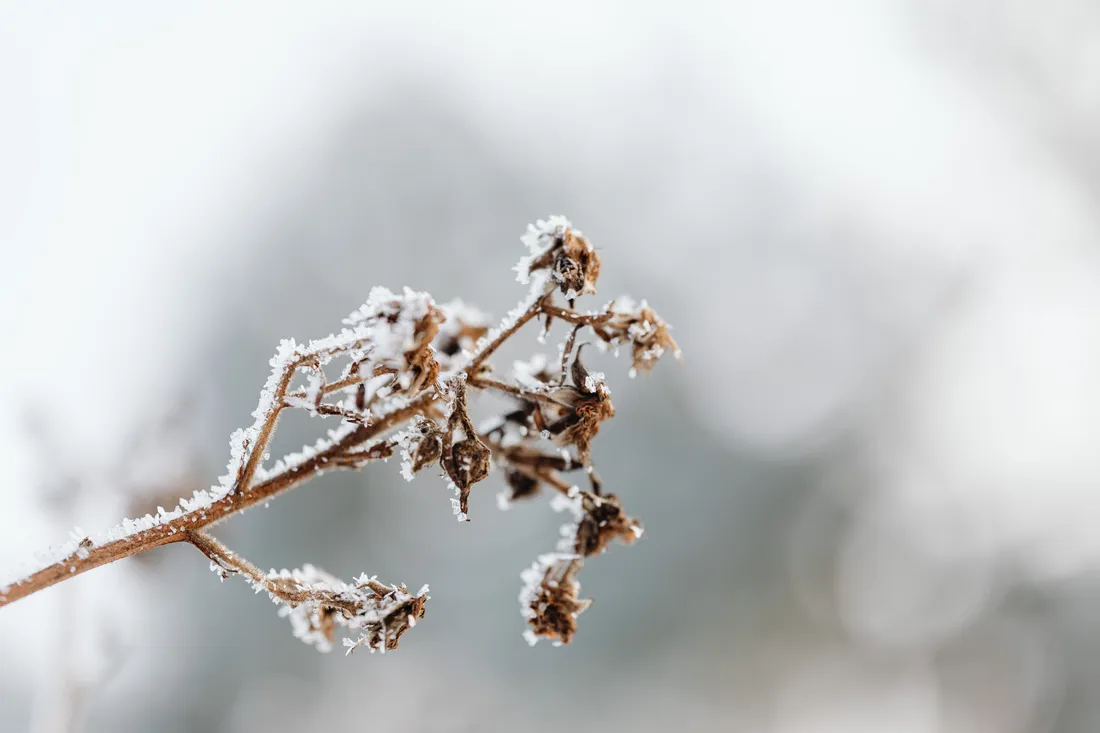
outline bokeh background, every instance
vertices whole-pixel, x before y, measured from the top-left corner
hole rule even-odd
[[[293,639],[271,605],[239,582],[218,583],[194,550],[172,546],[89,574],[0,611],[0,730],[238,733],[391,727],[414,731],[735,731],[789,733],[1029,733],[1100,731],[1100,7],[1087,0],[778,0],[773,2],[157,3],[114,1],[0,5],[0,564],[8,575],[75,525],[96,530],[212,483],[225,465],[228,433],[247,423],[278,338],[326,335],[379,284],[463,297],[499,316],[524,294],[510,272],[527,221],[563,212],[602,249],[601,296],[644,296],[673,324],[686,361],[662,363],[650,379],[626,380],[627,363],[603,361],[619,413],[600,433],[595,456],[605,481],[647,525],[645,541],[590,562],[581,581],[595,601],[570,648],[527,647],[516,600],[520,570],[553,544],[561,517],[537,502],[497,511],[494,484],[475,491],[470,525],[454,523],[445,487],[428,475],[405,485],[394,463],[325,478],[218,528],[220,537],[265,568],[314,563],[346,578],[364,570],[433,591],[426,619],[391,656],[320,654]],[[319,426],[306,420],[279,433],[288,450],[313,437]]]

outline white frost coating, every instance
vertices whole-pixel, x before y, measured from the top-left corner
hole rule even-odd
[[[461,504],[459,498],[451,498],[450,500],[452,507],[453,513],[458,522],[466,522],[468,519],[468,515],[461,511]]]
[[[454,496],[450,498],[453,514],[458,522],[468,522],[468,515],[461,510],[461,503],[459,498],[461,495],[461,490],[448,475],[443,475],[447,486],[452,492]]]
[[[530,620],[536,617],[535,605],[540,595],[542,582],[548,571],[578,558],[576,554],[557,552],[541,554],[531,566],[521,572],[520,577],[523,583],[518,598],[521,608],[521,615],[526,620]],[[523,633],[523,637],[532,647],[537,643],[538,637],[532,630],[528,629]]]
[[[462,325],[477,327],[489,326],[489,316],[479,309],[458,298],[438,306],[444,315],[445,320],[440,327],[440,334],[444,336],[455,337],[459,334]]]
[[[452,328],[459,321],[471,326],[483,326],[488,324],[488,315],[475,306],[467,303],[461,299],[457,298],[439,306],[445,316],[452,324]],[[454,333],[458,329],[454,329],[450,333]]]
[[[578,493],[571,497],[558,493],[555,494],[550,501],[550,505],[551,509],[559,513],[569,511],[573,516],[575,520],[579,521],[583,516],[582,501]]]
[[[476,349],[480,351],[506,331],[513,327],[520,317],[530,309],[547,291],[547,286],[550,280],[545,271],[541,270],[530,275],[531,289],[527,297],[519,302],[501,321],[497,328],[492,329],[476,343]]]
[[[556,512],[569,512],[574,520],[563,524],[558,528],[560,536],[556,547],[559,552],[566,553],[571,553],[576,546],[576,538],[580,522],[584,514],[579,487],[574,486],[570,488],[569,495],[555,494],[550,501],[551,508]]]
[[[643,308],[648,307],[648,303],[644,300],[639,304],[630,295],[621,295],[606,305],[604,310],[609,310],[613,313],[623,315],[633,315]]]
[[[272,477],[299,466],[324,451],[328,449],[354,431],[357,426],[351,423],[345,422],[335,428],[327,431],[327,437],[320,438],[311,446],[303,446],[300,451],[287,454],[275,462],[270,468],[258,467],[253,481],[262,482]]]
[[[366,302],[342,321],[345,325],[354,326],[363,323],[376,324],[380,316],[387,319],[400,315],[399,321],[415,322],[427,314],[428,310],[436,304],[429,293],[415,291],[407,287],[403,288],[402,295],[398,296],[387,288],[377,285],[371,291]]]
[[[598,392],[605,395],[610,395],[610,390],[605,381],[605,374],[602,372],[592,372],[585,377],[584,384],[584,389],[590,394],[594,394]]]
[[[282,581],[292,581],[293,585],[312,594],[330,593],[358,610],[350,619],[336,613],[330,617],[333,622],[351,630],[363,630],[356,639],[344,639],[343,644],[350,652],[368,643],[372,631],[381,631],[380,649],[385,650],[385,620],[396,612],[401,605],[415,598],[397,586],[390,586],[390,591],[380,599],[366,584],[376,582],[376,577],[362,574],[351,585],[311,565],[305,565],[301,569],[270,571],[263,579],[252,584],[257,593],[266,591],[273,602],[280,605],[278,614],[289,619],[295,637],[323,652],[331,652],[332,645],[323,630],[321,602],[312,599],[298,604],[292,604],[269,591],[268,585]],[[416,597],[427,595],[428,587],[424,586]]]
[[[408,482],[412,482],[414,478],[412,452],[415,447],[414,443],[422,436],[421,432],[415,428],[408,428],[395,434],[394,439],[400,448],[401,464],[401,475]]]
[[[539,556],[532,565],[521,572],[520,577],[523,582],[519,596],[519,601],[521,605],[521,615],[526,619],[531,619],[535,617],[536,613],[533,607],[539,596],[542,582],[549,568],[555,567],[560,563],[575,559],[571,555],[560,553],[546,553]]]
[[[305,398],[309,404],[315,405],[320,401],[322,394],[323,381],[320,375],[316,374],[310,374],[307,378],[307,384],[305,388]]]
[[[526,361],[517,360],[513,362],[513,378],[522,386],[529,389],[544,389],[547,385],[535,376],[547,370],[548,358],[543,354],[536,354]]]
[[[659,325],[663,325],[666,330],[672,330],[672,326],[666,323],[654,323],[641,317],[642,312],[649,309],[648,302],[644,299],[639,303],[635,302],[630,296],[624,295],[617,298],[607,306],[611,313],[638,319],[627,328],[628,336],[635,341],[643,341],[653,333]],[[666,348],[656,343],[654,346],[645,352],[646,360],[653,361],[659,359],[665,352]],[[678,359],[682,359],[682,351],[678,348],[673,351],[673,356]],[[631,377],[636,376],[636,371],[631,369]]]
[[[531,282],[530,266],[534,260],[553,246],[555,239],[559,237],[568,229],[572,229],[575,235],[582,236],[581,232],[573,228],[571,223],[566,217],[559,215],[552,215],[546,220],[539,220],[534,224],[529,224],[526,232],[521,238],[521,242],[527,246],[529,254],[521,258],[514,269],[517,274],[516,280],[522,284],[527,284]]]
[[[261,391],[250,427],[236,430],[230,437],[230,455],[225,474],[209,490],[197,490],[188,498],[181,498],[174,509],[134,519],[126,518],[119,524],[101,533],[89,534],[74,530],[69,541],[35,554],[33,560],[14,569],[20,580],[51,565],[77,557],[85,557],[95,548],[171,523],[189,513],[202,511],[237,490],[237,478],[260,434],[277,406],[275,396],[288,368],[313,358],[322,366],[330,361],[334,352],[360,358],[369,353],[376,362],[403,358],[404,351],[411,347],[417,321],[424,317],[435,304],[430,295],[405,288],[400,296],[380,286],[371,290],[368,301],[342,321],[349,327],[323,338],[299,344],[293,339],[283,339],[270,361],[271,371]],[[299,464],[348,434],[356,426],[345,423],[312,446],[305,446],[301,452],[286,456],[269,469],[257,468],[253,481],[262,481],[276,473]],[[308,383],[304,400],[290,400],[308,410],[312,410],[311,394],[320,387],[311,379]],[[393,398],[380,406],[387,411],[401,407],[408,402],[402,398]],[[4,594],[17,579],[0,586],[0,595]]]
[[[387,288],[378,286],[372,289],[367,302],[344,319],[344,323],[356,327],[367,327],[372,348],[371,355],[377,365],[403,360],[404,353],[415,346],[416,325],[436,305],[429,293],[414,291],[406,286],[399,297]],[[402,373],[402,387],[409,386],[411,375]]]

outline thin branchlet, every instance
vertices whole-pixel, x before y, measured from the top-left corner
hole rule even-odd
[[[575,345],[583,333],[608,348],[630,347],[634,372],[648,372],[664,352],[681,355],[668,326],[647,304],[620,297],[597,311],[576,311],[576,300],[595,293],[601,260],[586,238],[561,216],[532,225],[522,239],[529,251],[516,267],[517,280],[531,287],[528,296],[494,329],[478,311],[458,301],[439,305],[426,293],[375,288],[365,304],[346,318],[340,332],[305,344],[284,341],[271,361],[272,372],[261,392],[253,425],[231,436],[229,466],[217,485],[181,500],[175,508],[129,520],[97,537],[77,533],[36,570],[0,589],[0,607],[108,563],[167,544],[188,543],[201,550],[220,577],[239,576],[277,603],[300,639],[328,651],[338,626],[357,635],[343,640],[346,648],[386,651],[423,616],[428,589],[412,594],[402,585],[387,585],[365,575],[348,584],[314,567],[265,573],[209,535],[211,526],[334,469],[355,470],[400,452],[405,478],[435,466],[453,492],[453,513],[468,522],[471,490],[499,466],[509,489],[497,496],[501,508],[551,489],[553,509],[570,513],[556,551],[544,555],[522,575],[525,584],[520,597],[528,641],[570,642],[576,630],[576,618],[590,603],[579,598],[578,576],[586,558],[603,553],[612,541],[629,544],[642,535],[641,523],[626,515],[617,496],[603,493],[593,464],[592,443],[603,422],[615,415],[604,374],[587,370]],[[549,371],[545,357],[517,363],[510,372],[496,369],[489,359],[527,324],[541,321],[544,335],[559,320],[570,328],[560,348],[560,370]],[[301,410],[336,422],[336,427],[304,450],[268,464],[268,452],[281,416],[287,410]],[[511,409],[476,428],[469,406],[472,393],[493,392],[515,402]],[[563,475],[583,471],[590,486],[583,491]]]

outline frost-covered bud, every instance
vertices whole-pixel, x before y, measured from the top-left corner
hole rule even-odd
[[[525,240],[534,253],[523,260],[518,267],[527,269],[525,273],[521,271],[521,279],[527,278],[533,273],[540,270],[548,270],[552,279],[558,286],[563,295],[571,299],[582,295],[595,293],[600,267],[600,260],[591,244],[563,218],[553,217],[547,221],[540,221],[538,228],[532,228]]]
[[[681,359],[681,350],[670,334],[671,326],[652,310],[644,300],[638,306],[629,298],[621,298],[613,305],[611,318],[600,330],[600,335],[606,340],[618,343],[630,343],[632,353],[632,375],[637,372],[647,373],[651,371],[658,361],[667,351],[671,351],[675,358]]]
[[[346,583],[315,567],[307,565],[300,570],[272,572],[254,582],[257,591],[266,590],[274,602],[281,604],[280,615],[289,618],[294,636],[324,652],[331,651],[333,638],[338,627],[358,632],[358,639],[345,638],[344,645],[351,651],[362,646],[384,651],[396,648],[401,636],[424,615],[424,604],[428,599],[426,586],[413,596],[404,585],[387,586],[364,574],[353,583]]]
[[[565,296],[571,298],[581,295],[595,293],[600,266],[600,261],[594,249],[587,240],[570,230],[566,230],[561,238],[560,250],[554,261],[552,276]]]
[[[586,344],[582,344],[577,350],[576,356],[571,367],[571,377],[574,385],[582,394],[590,396],[609,392],[605,382],[605,374],[597,372],[590,372],[582,362],[581,353]]]

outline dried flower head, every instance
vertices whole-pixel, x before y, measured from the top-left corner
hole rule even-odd
[[[649,373],[664,353],[670,351],[679,361],[682,357],[680,349],[670,333],[671,328],[644,300],[638,305],[628,297],[621,297],[610,305],[600,323],[593,325],[593,332],[605,342],[613,345],[630,344],[632,356],[631,377],[639,372]]]
[[[546,221],[541,221],[529,227],[528,234],[522,239],[528,246],[532,254],[517,266],[522,278],[539,271],[548,271],[553,282],[567,299],[573,300],[581,295],[595,294],[600,268],[600,260],[591,244],[563,217],[551,217]]]
[[[575,578],[581,564],[572,556],[551,553],[540,556],[535,563],[521,575],[525,585],[520,594],[521,608],[530,628],[523,635],[532,646],[541,638],[547,638],[560,645],[569,643],[577,630],[577,617],[591,605],[591,599],[579,599],[580,585]]]
[[[345,638],[343,643],[349,652],[366,645],[372,652],[396,648],[401,636],[423,616],[428,588],[424,588],[415,596],[410,594],[405,586],[385,586],[372,577],[362,575],[351,585],[309,565],[293,571],[269,572],[262,580],[254,583],[257,591],[266,590],[273,601],[281,605],[280,615],[289,618],[295,636],[325,652],[331,649],[335,630],[338,626],[358,633],[355,639]]]

